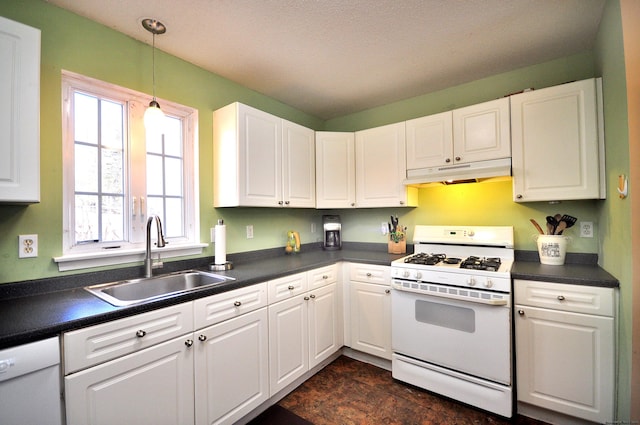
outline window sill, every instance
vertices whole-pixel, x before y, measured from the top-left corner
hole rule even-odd
[[[103,266],[116,265],[135,262],[140,262],[144,261],[145,253],[145,248],[133,248],[135,249],[110,250],[102,252],[97,252],[65,255],[58,257],[54,257],[53,260],[58,266],[58,271],[69,271]],[[202,243],[191,244],[168,245],[163,248],[152,248],[152,256],[156,258],[160,255],[163,259],[175,257],[195,255],[202,254],[204,248],[209,245]]]

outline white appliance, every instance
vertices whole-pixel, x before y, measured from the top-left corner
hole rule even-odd
[[[511,269],[514,257],[513,227],[503,226],[418,226],[414,230],[414,254],[392,261],[392,374],[394,378],[506,417],[511,417],[513,412],[513,394],[511,298]]]
[[[60,376],[60,355],[58,337],[47,339],[6,349],[0,351],[0,424],[7,425],[60,425],[62,421],[62,410]]]

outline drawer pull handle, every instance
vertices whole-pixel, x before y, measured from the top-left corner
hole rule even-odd
[[[520,316],[524,316],[525,313],[524,310],[520,309],[519,311],[518,309],[518,313]]]
[[[136,333],[136,336],[140,338],[144,337],[146,335],[146,331],[142,330],[138,330]]]
[[[198,340],[202,342],[206,341],[207,337],[206,336],[201,334],[200,336],[199,334]]]
[[[289,287],[288,285],[288,290],[292,291],[293,290],[296,288],[292,285],[290,285]]]
[[[185,342],[185,344],[187,347],[191,347],[193,344],[194,343],[193,340],[189,339],[188,338]]]
[[[325,275],[323,275],[322,278],[323,279],[325,280],[329,278],[329,276]]]
[[[565,300],[565,297],[562,295],[558,295],[560,296],[557,296],[557,298],[560,302],[561,301]]]
[[[235,301],[234,304],[235,307],[240,307],[242,303],[239,301]]]
[[[388,294],[392,291],[390,289],[386,289],[385,292],[387,294]]]
[[[372,275],[373,274],[369,272],[367,273],[366,274],[367,277],[371,277]]]

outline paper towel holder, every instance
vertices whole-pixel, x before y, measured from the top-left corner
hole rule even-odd
[[[229,261],[226,261],[226,257],[224,239],[221,240],[221,242],[218,242],[218,231],[216,231],[216,243],[223,243],[222,248],[222,253],[220,254],[220,258],[218,258],[218,251],[216,246],[215,260],[222,260],[223,262],[219,263],[215,261],[209,265],[209,271],[220,271],[229,270],[233,269],[233,263]],[[224,229],[224,223],[223,219],[218,219],[216,228],[220,227],[223,232],[222,234],[222,238],[225,236]]]

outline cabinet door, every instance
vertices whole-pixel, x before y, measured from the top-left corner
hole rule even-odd
[[[443,113],[417,118],[412,120],[406,121],[407,163],[407,169],[416,169],[453,164],[453,135],[452,112],[448,111]]]
[[[309,333],[309,368],[312,368],[340,349],[343,344],[340,330],[339,301],[338,303],[337,285],[335,283],[314,290],[309,293],[309,309],[308,313]]]
[[[307,128],[288,121],[283,120],[282,133],[283,140],[282,144],[283,150],[282,157],[283,171],[282,169],[283,201],[284,206],[304,208],[316,208],[315,169],[315,135],[313,130]]]
[[[355,184],[355,137],[353,132],[316,132],[316,208],[355,208],[356,195]]]
[[[273,304],[269,306],[269,348],[270,394],[274,395],[309,370],[309,342],[307,323],[308,317],[307,298],[304,294]]]
[[[33,203],[40,201],[40,133],[39,117],[40,109],[40,30],[0,17],[0,94],[0,167],[0,202]]]
[[[351,348],[387,359],[391,359],[391,298],[389,286],[351,281]]]
[[[454,110],[453,117],[454,163],[466,163],[511,157],[511,147],[509,97],[499,99]]]
[[[415,206],[417,201],[413,196],[415,188],[407,188],[403,183],[406,178],[406,156],[405,123],[403,122],[356,132],[355,136],[356,156],[356,206],[360,208],[379,207]]]
[[[185,343],[193,336],[189,334],[85,370],[65,377],[65,393],[67,425],[137,424],[158,425],[181,425],[194,423],[194,409],[193,405],[194,389],[193,350]]]
[[[234,423],[269,398],[268,359],[268,324],[267,309],[263,308],[196,332],[195,377],[196,399],[195,403],[196,415],[196,424],[202,425]]]
[[[604,197],[604,191],[601,187],[601,175],[604,171],[604,155],[600,156],[602,129],[598,127],[598,105],[597,86],[600,80],[590,79],[515,95],[511,97],[513,194],[516,202],[582,199],[595,199]]]
[[[600,423],[611,423],[614,418],[614,377],[615,357],[614,322],[613,318],[566,312],[516,305],[516,360],[518,400],[558,412]]]

